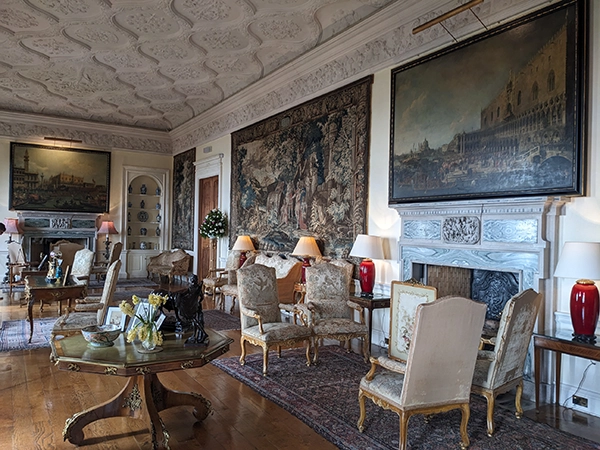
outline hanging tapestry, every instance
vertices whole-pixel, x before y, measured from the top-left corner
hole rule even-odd
[[[187,250],[193,250],[194,246],[194,196],[195,170],[194,166],[195,156],[195,148],[174,156],[173,197],[172,247]]]
[[[292,252],[300,236],[314,236],[321,245],[324,256],[343,258],[347,256],[357,235],[365,233],[367,208],[369,145],[369,125],[372,77],[367,77],[352,84],[288,110],[232,134],[232,159],[230,244],[240,235],[249,235],[258,243],[261,250]]]

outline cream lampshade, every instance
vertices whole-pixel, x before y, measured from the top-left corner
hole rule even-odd
[[[247,251],[254,251],[255,248],[251,239],[250,236],[242,235],[243,236],[238,236],[232,248],[232,250],[236,251],[240,251],[239,267],[242,267],[247,258]]]
[[[595,342],[596,338],[595,333],[600,311],[599,292],[593,280],[600,280],[600,243],[592,242],[565,242],[554,275],[556,277],[573,278],[577,280],[571,291],[570,302],[570,314],[574,332],[574,340],[589,342]]]
[[[301,282],[305,284],[306,280],[305,271],[306,267],[310,267],[310,256],[322,256],[314,237],[301,237],[293,250],[292,255],[302,256],[303,258],[302,275]]]
[[[110,245],[109,234],[119,234],[115,227],[113,221],[103,221],[99,229],[98,230],[98,234],[106,234],[105,246],[105,250],[104,255],[105,259],[108,260],[110,256]]]
[[[361,292],[361,296],[372,297],[373,293],[373,289],[375,282],[375,266],[372,259],[384,259],[381,238],[369,235],[359,234],[356,239],[349,255],[351,256],[364,258],[359,267]]]

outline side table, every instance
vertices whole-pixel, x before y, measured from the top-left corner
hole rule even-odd
[[[539,400],[541,360],[541,351],[545,349],[556,352],[555,375],[555,401],[559,402],[560,398],[561,359],[563,353],[573,356],[585,358],[600,361],[600,338],[598,338],[595,344],[588,343],[572,340],[570,335],[566,333],[556,333],[552,334],[533,334],[535,368],[535,381],[536,411],[539,411]]]
[[[390,307],[390,296],[375,295],[372,297],[365,297],[358,295],[350,295],[350,301],[354,302],[364,308],[368,309],[369,312],[368,317],[368,323],[369,337],[371,344],[371,348],[368,350],[371,350],[373,344],[372,341],[372,320],[373,310],[377,309],[386,308]]]

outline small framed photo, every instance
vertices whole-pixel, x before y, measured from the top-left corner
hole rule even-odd
[[[127,319],[127,315],[122,312],[119,307],[109,307],[107,313],[106,318],[104,324],[112,324],[116,325],[120,327],[121,331],[125,331],[125,326]]]
[[[131,319],[127,327],[127,331],[132,329],[139,325],[141,321],[139,320],[137,316],[148,317],[149,311],[152,306],[145,300],[141,300],[135,307],[135,315]]]
[[[161,312],[159,316],[156,320],[156,326],[157,330],[159,330],[163,323],[166,318],[166,315],[162,313]]]

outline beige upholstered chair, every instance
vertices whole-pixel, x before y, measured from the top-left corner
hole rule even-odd
[[[349,350],[351,340],[355,338],[362,338],[364,360],[368,362],[369,350],[369,334],[362,307],[355,303],[349,301],[349,288],[348,273],[346,269],[329,263],[322,263],[317,265],[306,268],[306,294],[305,303],[297,306],[313,330],[314,362],[318,362],[318,346],[323,339],[332,339],[347,343]],[[358,312],[360,323],[354,320],[355,311]]]
[[[63,269],[69,266],[73,265],[74,258],[77,251],[83,249],[84,247],[83,245],[71,242],[67,240],[61,240],[56,242],[53,246],[52,250],[61,252],[62,258],[62,265]]]
[[[51,340],[57,335],[68,336],[79,333],[82,328],[89,325],[103,324],[111,300],[115,291],[119,272],[122,261],[118,260],[109,266],[102,294],[98,302],[95,298],[87,298],[80,301],[76,306],[74,311],[70,311],[58,318],[53,327],[51,334]]]
[[[97,264],[92,265],[91,275],[95,275],[96,280],[100,277],[106,276],[107,269],[112,263],[119,259],[122,252],[123,246],[123,242],[116,242],[111,249],[108,261]]]
[[[467,426],[470,414],[469,402],[472,378],[486,309],[486,305],[461,297],[445,297],[429,303],[417,305],[414,332],[406,363],[393,360],[383,356],[371,359],[371,371],[360,381],[359,394],[360,417],[357,424],[360,431],[364,431],[364,422],[366,417],[365,398],[370,398],[378,405],[397,413],[400,418],[400,450],[407,448],[407,429],[410,416],[417,414],[430,414],[460,409],[462,413],[460,428],[462,440],[461,447],[466,448],[469,444]]]
[[[221,287],[229,283],[228,274],[233,270],[237,270],[239,267],[240,252],[238,251],[231,250],[228,255],[225,266],[224,268],[220,268],[209,270],[208,276],[203,279],[204,294],[214,296],[215,306],[219,305],[223,306],[223,302],[221,290]]]
[[[86,249],[80,249],[75,253],[72,265],[70,269],[70,279],[75,284],[88,284],[93,264],[94,255],[93,251]]]
[[[490,437],[494,433],[494,427],[493,414],[496,396],[506,392],[516,387],[515,405],[517,419],[522,416],[521,398],[523,387],[523,374],[525,361],[533,330],[541,303],[542,295],[531,289],[529,289],[518,294],[509,300],[504,307],[500,320],[497,336],[491,340],[495,348],[491,351],[483,350],[479,352],[473,380],[472,392],[484,396],[487,401],[487,432]]]
[[[11,290],[12,286],[23,282],[22,275],[23,270],[28,268],[29,266],[25,259],[22,246],[18,241],[10,241],[7,245],[9,263],[8,264],[9,271],[8,276],[8,283]]]
[[[277,287],[275,269],[257,264],[253,264],[237,270],[238,284],[238,294],[240,303],[241,335],[240,341],[241,347],[240,364],[245,365],[246,342],[263,348],[263,375],[267,376],[268,368],[268,353],[270,347],[276,346],[280,357],[282,346],[293,346],[300,342],[305,342],[307,365],[310,365],[310,346],[311,330],[306,326],[282,322]]]

